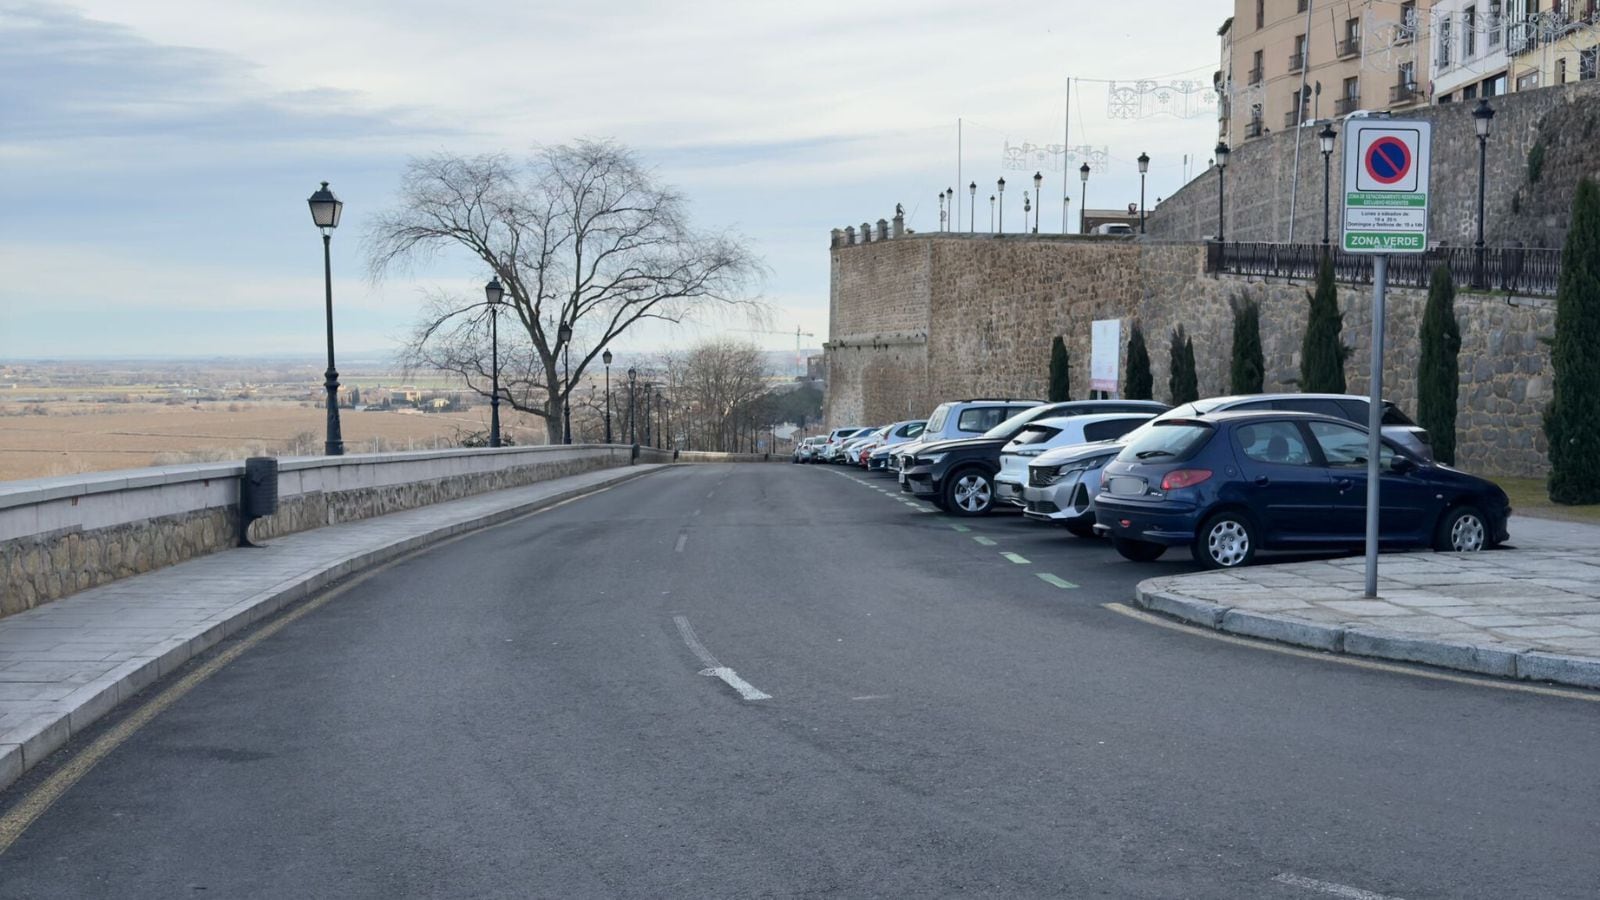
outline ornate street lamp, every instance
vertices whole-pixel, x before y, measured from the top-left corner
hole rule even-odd
[[[1337,133],[1329,121],[1318,134],[1321,152],[1324,159],[1324,188],[1323,229],[1322,242],[1324,255],[1328,252],[1330,240],[1329,232],[1330,206],[1330,183],[1331,155],[1336,144]]]
[[[1146,153],[1142,152],[1137,159],[1138,167],[1141,178],[1140,207],[1140,233],[1144,234],[1146,230],[1145,198],[1146,194],[1146,176],[1148,171],[1150,159]]]
[[[989,199],[991,204],[991,234],[995,233],[995,221],[996,195],[992,194]]]
[[[499,448],[501,443],[500,405],[497,322],[500,305],[504,295],[503,287],[496,276],[485,287],[485,295],[490,314],[491,326],[492,358],[491,366],[492,374],[491,419],[489,442],[490,447]]]
[[[604,431],[606,444],[612,443],[611,412],[611,397],[609,387],[609,368],[613,361],[613,353],[607,348],[603,353],[602,358],[605,369],[605,408]]]
[[[954,233],[958,227],[958,221],[955,202],[956,195],[954,187],[952,187],[946,189],[946,193],[948,208],[948,214],[947,219],[948,223],[947,230]]]
[[[997,180],[997,188],[999,199],[999,203],[998,234],[1003,234],[1003,197],[1005,186],[1005,179],[1002,177]]]
[[[1219,244],[1224,241],[1224,220],[1225,174],[1231,150],[1225,141],[1219,143],[1214,150],[1219,179],[1218,212],[1218,223],[1216,239]]]
[[[326,427],[325,454],[331,456],[343,455],[344,451],[338,408],[338,374],[335,367],[331,282],[331,232],[339,225],[343,204],[329,188],[329,183],[324,180],[308,201],[315,226],[321,230],[324,245],[327,363],[325,375],[326,403]]]
[[[1484,258],[1485,253],[1484,230],[1484,215],[1486,172],[1486,145],[1495,111],[1489,104],[1487,98],[1481,98],[1479,103],[1472,113],[1479,146],[1479,171],[1474,273],[1474,287],[1481,289],[1485,288],[1485,277]]]
[[[636,406],[635,393],[638,372],[636,368],[630,367],[628,371],[629,407],[628,423],[629,429],[629,444],[637,443]]]
[[[946,194],[942,192],[938,195],[939,199],[939,230],[944,232],[946,225],[946,215],[945,206]]]
[[[1037,171],[1033,177],[1035,203],[1036,207],[1033,233],[1038,233],[1039,229],[1039,212],[1042,211],[1042,187],[1043,177],[1041,172]]]
[[[1086,214],[1087,210],[1086,201],[1086,187],[1090,174],[1090,166],[1086,161],[1079,169],[1080,178],[1082,186],[1080,204],[1080,234],[1086,233]]]
[[[571,385],[570,364],[570,343],[572,336],[572,329],[569,323],[562,321],[558,329],[558,342],[562,348],[564,364],[562,408],[563,422],[563,443],[570,445],[572,441],[570,398]]]
[[[1028,216],[1032,209],[1029,194],[1025,189],[1024,194],[1024,227],[1023,232],[1027,234],[1028,228]]]
[[[969,233],[975,232],[975,217],[976,195],[977,186],[974,180],[969,185]]]

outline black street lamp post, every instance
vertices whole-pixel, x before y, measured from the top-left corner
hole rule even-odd
[[[1479,170],[1474,272],[1474,287],[1482,290],[1485,286],[1485,276],[1484,259],[1485,250],[1484,231],[1484,216],[1486,173],[1486,145],[1495,111],[1489,104],[1486,98],[1482,98],[1473,112],[1474,124],[1479,145]]]
[[[605,413],[604,426],[605,444],[611,444],[613,439],[611,424],[611,396],[609,386],[609,368],[614,358],[611,350],[607,349],[603,352],[602,358],[605,369]]]
[[[999,216],[997,220],[998,226],[998,234],[1003,234],[1003,198],[1005,186],[1005,179],[1002,177],[997,180],[997,188],[999,199]]]
[[[1028,216],[1032,209],[1028,192],[1024,190],[1024,224],[1023,233],[1027,233],[1028,229]]]
[[[636,368],[630,367],[628,371],[629,410],[628,417],[629,444],[637,443],[636,404],[635,392],[638,372]]]
[[[969,233],[975,232],[975,217],[976,195],[977,186],[974,180],[969,185]]]
[[[995,233],[995,223],[996,195],[990,195],[991,213],[991,234]]]
[[[945,206],[946,194],[942,191],[939,195],[939,231],[944,231],[946,227],[946,213]]]
[[[1224,219],[1225,175],[1229,156],[1231,151],[1226,142],[1219,142],[1214,151],[1218,172],[1219,189],[1218,200],[1218,222],[1216,240],[1220,245],[1224,239]]]
[[[1321,150],[1324,160],[1324,184],[1323,225],[1322,243],[1324,255],[1328,253],[1330,241],[1330,201],[1331,155],[1335,146],[1337,134],[1329,121],[1318,134]]]
[[[1146,214],[1145,209],[1146,187],[1146,180],[1150,159],[1144,151],[1137,159],[1138,167],[1141,178],[1141,186],[1139,207],[1140,223],[1140,234],[1146,233]]]
[[[570,397],[571,385],[570,362],[570,343],[572,336],[571,325],[563,320],[558,329],[558,341],[562,347],[564,367],[562,399],[563,433],[563,443],[571,445],[572,439]]]
[[[500,403],[497,323],[500,305],[504,294],[503,287],[496,276],[485,287],[485,295],[490,314],[492,354],[491,363],[492,386],[491,401],[491,419],[489,441],[489,447],[497,448],[501,446]]]
[[[1037,234],[1039,230],[1039,215],[1042,210],[1042,187],[1043,177],[1041,172],[1037,171],[1033,177],[1034,189],[1035,215],[1033,229],[1033,233]]]
[[[327,363],[325,378],[327,401],[325,455],[338,456],[344,453],[338,408],[338,374],[335,367],[331,280],[331,232],[339,225],[343,204],[328,187],[327,181],[307,200],[315,224],[321,231],[324,245]]]
[[[1085,162],[1079,169],[1080,178],[1082,186],[1080,204],[1080,234],[1086,233],[1086,225],[1087,221],[1086,216],[1087,211],[1086,198],[1086,188],[1089,178],[1091,170],[1089,164]]]

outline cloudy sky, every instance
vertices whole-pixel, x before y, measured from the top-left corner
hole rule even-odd
[[[325,179],[347,204],[334,243],[336,321],[341,355],[391,352],[431,286],[476,291],[486,274],[468,258],[441,257],[424,270],[375,284],[365,280],[360,238],[371,215],[392,205],[401,169],[414,154],[510,151],[582,137],[613,137],[635,148],[663,179],[689,195],[696,224],[744,233],[771,270],[762,291],[774,309],[772,328],[827,333],[827,230],[888,216],[901,201],[914,229],[936,230],[939,191],[957,183],[957,119],[964,120],[960,178],[980,184],[979,229],[986,228],[993,181],[1006,176],[1008,226],[1021,229],[1021,193],[1033,172],[1002,169],[1005,145],[1060,143],[1067,79],[1209,81],[1218,56],[1216,29],[1233,5],[1225,0],[1146,0],[1138,4],[948,0],[610,0],[490,0],[466,5],[412,0],[85,0],[47,3],[0,0],[0,357],[315,354],[322,344],[320,247],[304,199]],[[1089,207],[1121,206],[1139,197],[1135,156],[1151,153],[1150,202],[1183,184],[1185,152],[1203,169],[1216,129],[1210,117],[1112,119],[1105,83],[1084,81],[1074,90],[1071,143],[1108,149],[1110,161],[1089,183]],[[640,332],[632,352],[688,343],[707,328]],[[1060,174],[1047,170],[1045,229],[1060,227]],[[771,349],[793,348],[792,337],[749,335]]]

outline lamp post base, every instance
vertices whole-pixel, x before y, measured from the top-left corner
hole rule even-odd
[[[344,444],[341,431],[338,404],[338,373],[330,367],[325,374],[325,388],[327,395],[327,405],[325,455],[332,456],[344,456]]]

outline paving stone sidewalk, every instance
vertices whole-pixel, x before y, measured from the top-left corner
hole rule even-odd
[[[1600,689],[1600,527],[1524,519],[1512,522],[1513,548],[1474,554],[1409,553],[1384,555],[1380,560],[1378,600],[1364,599],[1365,562],[1361,556],[1281,565],[1262,564],[1225,572],[1208,572],[1151,579],[1137,586],[1138,605],[1211,628],[1335,652],[1427,664],[1483,674]]]
[[[230,550],[91,589],[0,620],[0,790],[117,704],[241,628],[348,575],[446,537],[500,521],[663,468],[657,464],[606,469],[275,538],[262,547]]]

